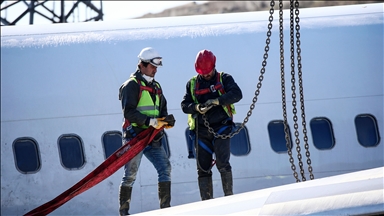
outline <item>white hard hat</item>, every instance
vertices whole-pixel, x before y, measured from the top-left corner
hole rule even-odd
[[[147,47],[143,49],[142,49],[138,56],[138,57],[141,61],[149,63],[156,67],[158,67],[162,66],[162,57],[158,54],[156,50],[151,47]]]

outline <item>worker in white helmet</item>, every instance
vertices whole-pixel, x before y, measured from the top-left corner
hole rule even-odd
[[[123,145],[128,142],[139,133],[151,126],[157,129],[168,128],[174,127],[164,120],[168,114],[167,109],[167,102],[162,92],[160,84],[154,79],[157,72],[157,68],[162,66],[162,57],[158,54],[156,50],[151,47],[148,47],[141,50],[138,56],[139,60],[136,72],[132,73],[127,81],[123,83],[119,90],[119,100],[121,100],[122,109],[124,117],[123,130]],[[120,207],[119,209],[120,215],[128,215],[129,211],[132,189],[140,164],[142,156],[145,155],[154,166],[158,174],[158,191],[160,208],[170,207],[171,195],[171,165],[164,149],[161,144],[161,140],[164,134],[163,129],[147,147],[125,165],[125,170],[120,187],[119,195]]]

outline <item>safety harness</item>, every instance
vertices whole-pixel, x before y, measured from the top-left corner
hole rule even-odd
[[[155,117],[159,115],[160,97],[161,99],[162,91],[160,85],[156,82],[154,83],[156,83],[155,87],[151,87],[144,85],[146,84],[142,81],[137,82],[136,78],[131,78],[138,84],[140,88],[139,93],[139,98],[137,108],[140,112],[144,113],[147,115]],[[123,131],[123,133],[130,133],[132,138],[136,136],[136,132],[134,131],[132,126],[139,126],[135,123],[130,123],[128,119],[124,119],[124,122],[122,127]],[[156,101],[154,104],[150,94],[156,94]],[[148,126],[140,126],[143,128],[148,128]],[[142,98],[143,93],[144,94],[144,98]],[[152,108],[155,107],[155,109]]]
[[[216,84],[204,89],[199,89],[200,83],[196,82],[197,78],[197,75],[191,78],[190,88],[192,95],[192,99],[193,99],[195,103],[200,103],[196,100],[198,95],[203,95],[209,93],[218,91],[219,95],[220,96],[224,94],[225,94],[224,86],[222,82],[222,78],[223,72],[217,72],[216,79]],[[233,119],[233,115],[236,114],[235,108],[233,104],[232,104],[224,106],[223,104],[223,108],[228,115],[230,119]],[[195,126],[195,120],[190,113],[188,116],[188,123],[190,130],[194,130]]]
[[[204,89],[199,89],[201,83],[197,82],[196,83],[197,77],[197,75],[193,77],[192,77],[191,81],[190,88],[192,95],[192,97],[195,103],[199,103],[197,100],[197,96],[206,94],[217,91],[219,94],[219,96],[225,94],[224,86],[222,82],[222,78],[223,72],[217,72],[216,78],[216,84]],[[205,144],[201,141],[198,139],[197,132],[193,133],[194,128],[195,130],[196,122],[195,124],[196,119],[190,114],[188,116],[188,121],[190,132],[195,135],[191,136],[195,139],[195,143],[197,141],[198,145],[208,152],[213,155],[214,152]],[[235,108],[233,104],[228,105],[224,106],[223,107],[228,116],[228,120],[233,120],[233,115],[236,113]],[[228,125],[219,129],[218,134],[221,134],[225,129],[229,127]],[[215,164],[216,162],[213,158],[211,166],[212,168]],[[205,170],[199,165],[199,161],[197,166],[200,166],[200,169]],[[216,138],[212,141],[213,144]],[[195,153],[198,154],[198,152]]]

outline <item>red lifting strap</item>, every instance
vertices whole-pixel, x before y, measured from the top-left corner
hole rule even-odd
[[[107,178],[114,173],[134,157],[148,145],[153,139],[162,129],[155,129],[152,127],[148,128],[140,133],[134,138],[129,142],[121,147],[117,150],[102,163],[90,173],[77,183],[67,190],[52,200],[40,206],[25,214],[25,216],[40,215],[47,215],[76,196],[89,189],[102,181]]]

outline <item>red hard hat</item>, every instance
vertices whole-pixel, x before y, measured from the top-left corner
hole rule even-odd
[[[214,54],[209,50],[202,50],[197,54],[195,62],[195,68],[198,74],[204,75],[210,73],[215,66],[216,58]]]

